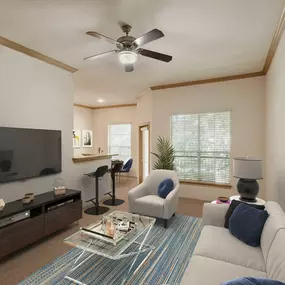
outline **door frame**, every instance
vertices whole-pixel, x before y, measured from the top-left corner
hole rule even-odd
[[[138,154],[139,154],[138,158],[139,164],[138,166],[139,170],[139,183],[142,183],[143,181],[143,161],[143,157],[142,140],[142,133],[141,129],[146,127],[147,128],[149,132],[148,143],[149,148],[148,159],[148,163],[149,173],[150,171],[150,136],[151,138],[150,132],[151,128],[150,127],[150,122],[145,123],[139,124],[138,129],[139,148]]]

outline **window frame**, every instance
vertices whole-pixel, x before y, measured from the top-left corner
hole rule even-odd
[[[232,165],[231,161],[232,155],[231,156],[232,144],[232,111],[230,108],[229,110],[209,111],[202,112],[188,113],[175,113],[171,115],[169,119],[170,129],[170,140],[173,145],[172,138],[173,133],[172,118],[173,116],[194,115],[198,115],[214,113],[218,113],[229,112],[230,116],[230,139],[229,158],[229,173],[230,181],[227,183],[222,183],[207,181],[198,180],[184,179],[179,178],[180,183],[185,184],[196,185],[201,186],[214,187],[218,188],[231,189],[232,187]],[[201,152],[198,152],[198,156],[196,156],[200,158],[198,160],[199,166],[201,162],[200,160]],[[200,130],[200,123],[199,121],[198,127]],[[200,138],[200,131],[198,131],[198,135]],[[200,145],[200,140],[199,138],[198,144]],[[199,167],[199,174],[200,172],[200,165]]]

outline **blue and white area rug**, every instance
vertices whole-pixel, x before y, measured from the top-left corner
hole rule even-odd
[[[128,284],[133,284],[137,285],[142,284],[179,284],[191,257],[202,228],[202,220],[198,218],[178,214],[170,220],[168,229],[164,229],[162,221],[158,220],[151,231],[147,241],[148,244],[155,246],[155,250],[135,275],[129,280]],[[129,268],[134,258],[126,258],[115,261],[95,255],[89,259],[69,276],[89,285],[115,285],[120,284],[124,280],[125,274]],[[73,283],[63,278],[65,274],[69,271],[74,260],[82,251],[73,247],[70,251],[54,260],[53,262],[43,267],[21,282],[17,285],[72,285]],[[141,254],[138,263],[146,257]]]

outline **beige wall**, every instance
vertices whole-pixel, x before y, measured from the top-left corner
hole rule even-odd
[[[94,149],[96,152],[99,146],[104,150],[104,153],[108,153],[108,125],[115,124],[132,124],[131,147],[131,153],[134,160],[132,169],[129,175],[137,176],[137,135],[138,131],[137,122],[137,111],[136,106],[131,106],[133,107],[128,107],[114,108],[93,110],[93,137]]]
[[[137,118],[138,124],[140,124],[147,123],[152,121],[153,103],[153,93],[149,88],[148,90],[144,92],[142,96],[138,98],[137,103]]]
[[[72,160],[73,153],[72,140],[73,118],[73,99],[74,91],[72,74],[56,67],[2,46],[0,47],[0,126],[27,128],[44,129],[61,130],[62,134],[62,172],[58,174],[30,179],[23,181],[6,183],[0,184],[0,198],[2,198],[7,202],[22,198],[25,193],[33,192],[36,194],[52,191],[55,179],[59,177],[63,179],[66,187],[73,189],[81,190],[83,201],[87,200],[94,197],[94,181],[82,174],[92,172],[99,166],[107,164],[110,165],[110,159],[100,160],[84,163],[74,164]],[[110,175],[106,175],[100,182],[100,198],[105,193],[111,191],[111,182]]]
[[[214,112],[232,110],[232,135],[231,156],[252,156],[264,158],[265,154],[265,80],[263,76],[258,78],[230,81],[226,82],[209,84],[177,88],[162,90],[153,92],[152,129],[152,146],[154,150],[157,136],[170,136],[170,116],[174,114],[200,113],[207,112]],[[181,196],[206,200],[212,200],[222,195],[229,196],[236,193],[236,181],[233,177],[232,182],[233,190],[208,187],[203,187],[184,185],[181,186]],[[263,185],[261,181],[260,197],[265,197]]]
[[[284,33],[275,56],[274,60],[266,77],[266,125],[267,139],[266,156],[267,160],[266,179],[267,199],[278,201],[285,210],[285,126],[284,128],[285,120],[285,114],[284,110],[285,104],[285,33]]]
[[[85,108],[73,106],[73,129],[84,130],[93,130],[93,110]],[[74,151],[74,155],[79,155],[82,153],[92,153],[94,152],[94,148],[86,148],[80,147],[82,148],[74,148],[73,151]]]
[[[72,167],[72,142],[71,138],[72,132],[72,115],[73,87],[72,74],[58,68],[5,47],[0,46],[0,125],[2,126],[25,128],[54,129],[62,131],[62,173],[55,175],[30,179],[25,181],[0,184],[0,197],[3,197],[6,202],[21,198],[24,194],[29,192],[40,193],[51,191],[56,177],[61,177],[68,182],[68,176]],[[75,185],[69,185],[69,187],[75,187]]]

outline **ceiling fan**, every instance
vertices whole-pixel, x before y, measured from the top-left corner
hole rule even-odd
[[[154,29],[145,34],[138,38],[135,38],[129,35],[132,27],[127,24],[120,26],[125,34],[125,35],[121,37],[116,40],[96,32],[92,31],[85,32],[86,34],[97,38],[105,40],[116,45],[118,49],[105,52],[99,54],[84,58],[84,60],[94,60],[100,57],[116,53],[118,54],[119,61],[124,64],[126,72],[130,72],[134,70],[134,64],[137,60],[138,55],[149,57],[154,59],[166,62],[170,62],[172,60],[172,56],[141,48],[139,47],[148,43],[158,39],[164,37],[164,34],[159,29]]]

